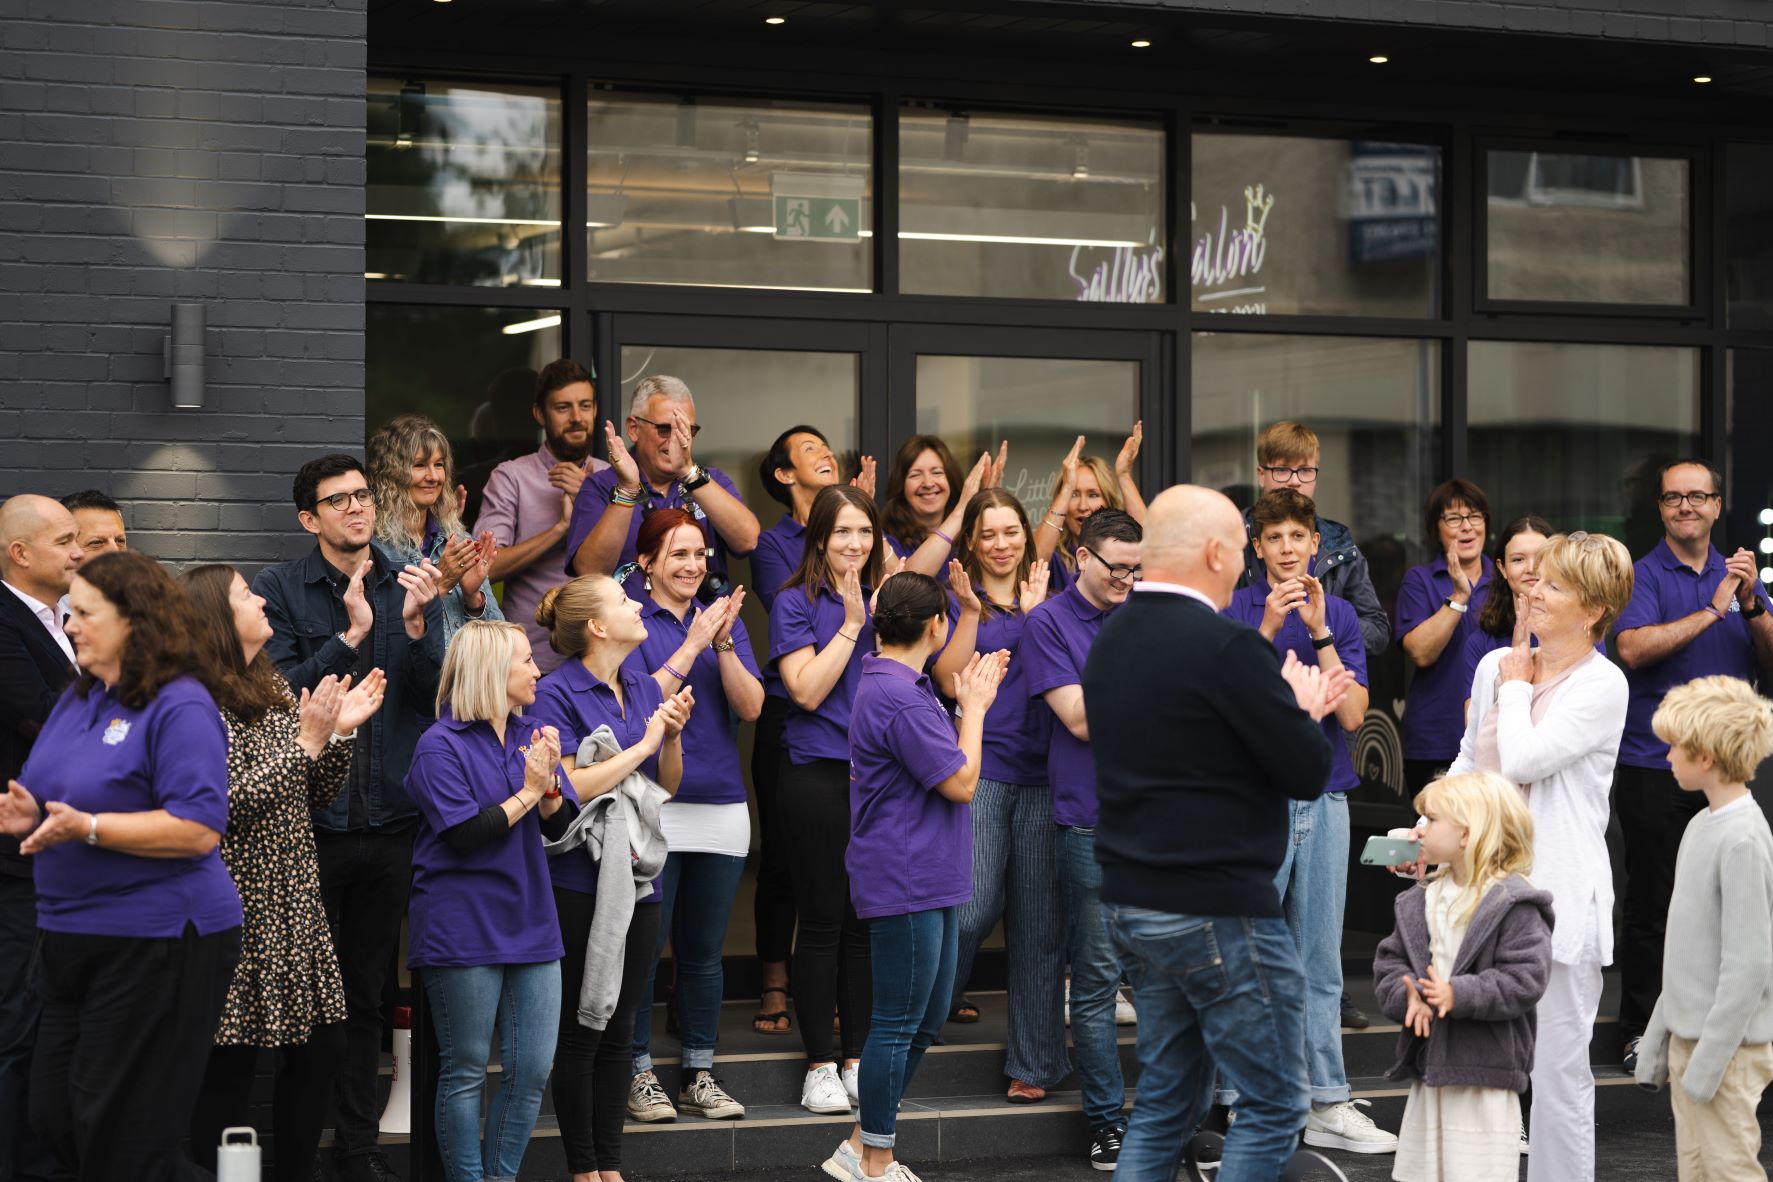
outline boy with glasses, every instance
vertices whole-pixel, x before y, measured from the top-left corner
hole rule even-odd
[[[1670,768],[1668,744],[1658,738],[1650,724],[1666,692],[1703,676],[1722,675],[1752,681],[1758,668],[1773,671],[1773,621],[1752,553],[1740,548],[1727,558],[1710,543],[1723,504],[1718,473],[1703,461],[1683,458],[1661,468],[1657,488],[1664,538],[1635,565],[1633,595],[1614,630],[1631,695],[1615,778],[1614,804],[1623,833],[1626,876],[1619,954],[1622,988],[1619,1022],[1627,1071],[1635,1067],[1637,1045],[1661,991],[1666,923],[1678,849],[1686,824],[1706,803],[1700,793],[1683,793]]]

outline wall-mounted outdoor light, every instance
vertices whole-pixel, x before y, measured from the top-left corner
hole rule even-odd
[[[165,339],[165,376],[171,383],[172,403],[175,408],[193,409],[202,407],[204,402],[206,309],[204,304],[173,304],[171,330]]]

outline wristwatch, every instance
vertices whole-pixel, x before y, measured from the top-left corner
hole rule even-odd
[[[684,493],[692,493],[709,482],[711,478],[707,470],[698,465],[692,465],[691,469],[680,482]]]
[[[1335,644],[1335,635],[1332,630],[1326,628],[1325,634],[1321,637],[1313,638],[1311,642],[1314,650],[1322,650]]]
[[[729,638],[728,640],[715,642],[712,646],[716,652],[723,653],[734,651],[734,642]]]
[[[89,846],[98,846],[98,817],[97,813],[89,813],[89,830],[83,839]]]
[[[1451,608],[1458,614],[1466,614],[1469,610],[1469,605],[1460,603],[1450,596],[1443,599],[1443,606]]]
[[[1744,620],[1755,619],[1767,611],[1765,603],[1757,595],[1752,598],[1750,606],[1740,610],[1740,614]]]

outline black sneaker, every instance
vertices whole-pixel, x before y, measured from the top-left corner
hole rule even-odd
[[[1626,1043],[1622,1060],[1622,1067],[1627,1075],[1635,1075],[1635,1071],[1638,1064],[1641,1036],[1630,1038]]]
[[[1112,1171],[1116,1169],[1125,1129],[1115,1124],[1092,1130],[1089,1157],[1093,1169],[1100,1171]]]
[[[1350,1029],[1366,1029],[1370,1023],[1369,1017],[1353,1003],[1348,993],[1344,991],[1341,996],[1340,1014],[1342,1027]]]
[[[378,1151],[369,1153],[336,1159],[334,1176],[339,1182],[400,1182],[399,1175],[392,1169],[383,1155]]]

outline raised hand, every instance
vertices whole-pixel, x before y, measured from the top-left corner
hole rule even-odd
[[[584,481],[587,477],[590,458],[588,455],[582,462],[562,461],[555,464],[549,470],[548,481],[551,486],[560,490],[568,499],[576,498]]]
[[[961,615],[982,613],[982,604],[970,577],[961,561],[957,559],[951,559],[949,563],[949,587],[955,598]]]
[[[999,487],[1003,485],[1004,474],[1007,464],[1008,444],[1007,439],[1002,441],[996,457],[991,462],[981,487],[986,488]]]
[[[1454,1007],[1454,990],[1451,981],[1441,976],[1437,967],[1430,962],[1426,979],[1420,983],[1423,1000],[1434,1009],[1436,1018],[1445,1018]]]
[[[694,464],[692,456],[693,434],[688,417],[680,407],[673,407],[670,420],[672,445],[681,460],[672,475],[681,476],[686,475]]]
[[[850,480],[849,484],[872,498],[876,495],[877,479],[877,462],[874,457],[865,455],[860,457],[860,469],[857,475]]]
[[[1036,559],[1031,566],[1029,578],[1019,584],[1019,606],[1024,613],[1031,611],[1046,599],[1049,590],[1051,567],[1049,561]]]
[[[343,701],[340,679],[335,675],[327,675],[312,690],[302,689],[298,705],[298,729],[297,742],[312,759],[318,759],[334,731]]]
[[[992,462],[989,452],[982,454],[970,470],[963,482],[958,504],[964,507],[974,495],[984,487],[989,487],[986,482],[990,474]]]
[[[1299,580],[1288,579],[1273,587],[1264,601],[1264,617],[1259,629],[1265,637],[1272,640],[1282,626],[1288,613],[1303,606],[1306,595],[1305,585]]]
[[[1301,621],[1306,625],[1310,633],[1315,634],[1326,627],[1327,605],[1321,581],[1307,573],[1299,578],[1304,593],[1297,607]]]
[[[437,559],[437,568],[440,574],[439,592],[445,594],[464,581],[478,560],[478,548],[475,540],[467,535],[459,535],[448,540]]]
[[[545,793],[555,787],[561,759],[561,743],[558,730],[550,725],[533,730],[525,760],[525,787],[540,793]]]
[[[844,609],[843,631],[858,630],[851,634],[859,635],[859,629],[866,623],[869,606],[863,598],[858,566],[852,562],[847,565],[839,580],[839,592]]]
[[[1728,574],[1736,576],[1737,582],[1734,593],[1740,607],[1745,609],[1752,607],[1755,600],[1759,577],[1758,567],[1754,557],[1748,550],[1740,548],[1725,560]]]
[[[36,800],[17,780],[8,780],[8,792],[0,798],[0,833],[21,837],[31,832],[38,824],[42,815]]]
[[[490,575],[491,566],[499,548],[496,537],[490,530],[481,532],[478,538],[472,540],[474,549],[460,583],[465,596],[471,597],[483,587]]]
[[[440,573],[428,559],[417,565],[408,565],[396,574],[396,579],[406,592],[402,608],[402,617],[408,637],[415,640],[423,636],[425,631],[425,607],[439,596]]]
[[[1528,596],[1523,593],[1515,596],[1516,617],[1510,647],[1501,659],[1498,672],[1498,682],[1531,681],[1534,671],[1534,657],[1531,645],[1531,629],[1528,617]]]
[[[356,686],[350,686],[351,679],[348,675],[341,684],[342,700],[334,726],[335,733],[343,735],[352,733],[380,709],[385,696],[386,676],[380,668],[372,668]]]
[[[693,645],[697,653],[710,647],[725,627],[729,627],[730,600],[725,597],[721,597],[696,614],[687,632],[686,643]]]
[[[1469,602],[1473,589],[1471,581],[1457,555],[1455,545],[1447,545],[1445,555],[1448,572],[1451,579],[1455,597],[1463,597],[1463,601]]]
[[[953,698],[965,714],[983,716],[993,703],[1011,657],[1007,650],[998,650],[991,653],[974,653],[965,667],[952,678]]]
[[[1143,435],[1142,421],[1136,421],[1131,433],[1125,440],[1115,461],[1116,476],[1130,478],[1142,445]]]
[[[618,487],[638,491],[642,490],[642,483],[638,467],[622,437],[618,433],[612,421],[606,419],[605,428],[606,443],[610,464],[617,475]]]
[[[356,648],[369,633],[373,625],[373,611],[367,599],[364,587],[364,579],[372,568],[372,560],[366,557],[352,573],[342,598],[348,620],[346,641]]]
[[[694,703],[692,689],[686,685],[674,694],[665,698],[656,714],[663,716],[665,730],[663,737],[666,742],[680,734],[690,719]]]
[[[734,626],[739,617],[746,595],[744,585],[738,585],[727,600],[728,608],[726,616],[714,639],[715,644],[725,644],[731,641]]]

